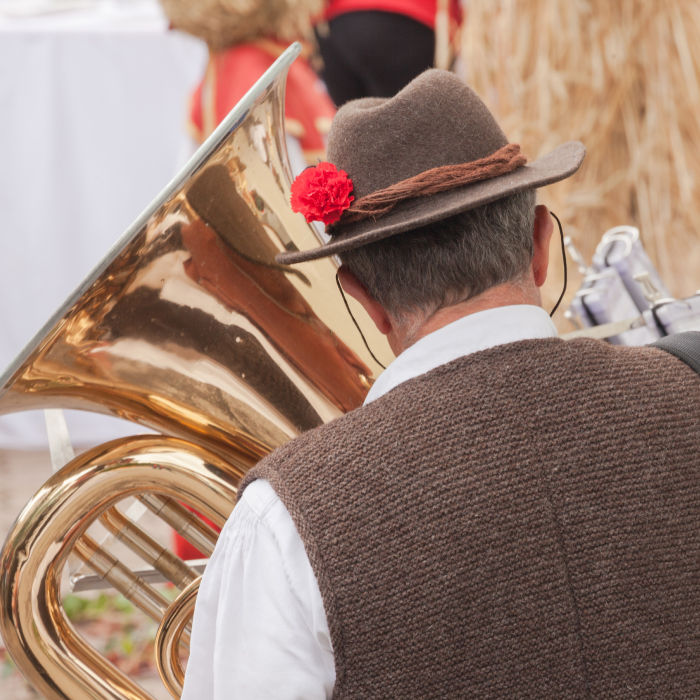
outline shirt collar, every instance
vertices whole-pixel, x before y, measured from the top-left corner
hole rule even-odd
[[[532,305],[511,305],[498,307],[467,315],[423,337],[400,354],[379,376],[370,389],[364,403],[367,404],[382,396],[400,384],[463,356],[500,345],[527,339],[557,337],[557,331],[548,314],[540,307]]]

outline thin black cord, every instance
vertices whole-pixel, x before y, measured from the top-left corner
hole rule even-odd
[[[565,244],[562,225],[556,214],[550,210],[549,213],[557,222],[560,234],[564,278],[562,291],[556,303],[550,313],[550,318],[554,315],[564,297],[566,291],[568,280],[568,275]],[[372,351],[363,333],[350,308],[339,280],[337,271],[335,277],[337,286],[343,300],[346,309],[361,337],[366,348],[373,359],[383,369],[387,369],[376,357]]]
[[[560,221],[556,214],[550,210],[549,213],[557,222],[560,234],[564,277],[563,288],[560,296],[549,315],[552,317],[562,301],[566,291],[567,285],[567,265],[565,245],[562,226]]]
[[[350,308],[339,280],[339,276],[336,271],[336,284],[339,290],[347,311],[350,316],[362,339],[366,348],[373,359],[382,369],[387,369],[376,357],[372,351],[363,333]]]

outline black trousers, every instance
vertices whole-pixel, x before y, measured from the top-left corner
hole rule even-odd
[[[339,15],[328,23],[329,31],[327,37],[317,30],[318,43],[324,63],[322,76],[331,97],[338,107],[349,100],[362,97],[391,97],[416,76],[433,65],[435,45],[434,31],[422,23],[400,14],[377,11],[358,11]]]

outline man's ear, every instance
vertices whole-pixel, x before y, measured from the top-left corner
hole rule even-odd
[[[550,241],[553,230],[553,225],[549,211],[546,206],[540,204],[535,207],[535,217],[533,231],[533,250],[532,269],[534,281],[537,287],[541,287],[546,280],[549,260],[549,249]]]
[[[381,333],[387,335],[393,330],[393,323],[384,308],[369,293],[365,287],[349,269],[342,265],[338,270],[339,280],[344,291],[358,301],[368,314]]]

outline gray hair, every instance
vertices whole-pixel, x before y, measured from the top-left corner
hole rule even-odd
[[[533,253],[533,238],[535,190],[526,190],[429,225],[393,236],[340,254],[341,261],[364,285],[373,298],[381,304],[393,318],[401,322],[418,312],[429,314],[440,308],[458,303],[476,296],[493,286],[507,282],[520,280],[528,269]]]

